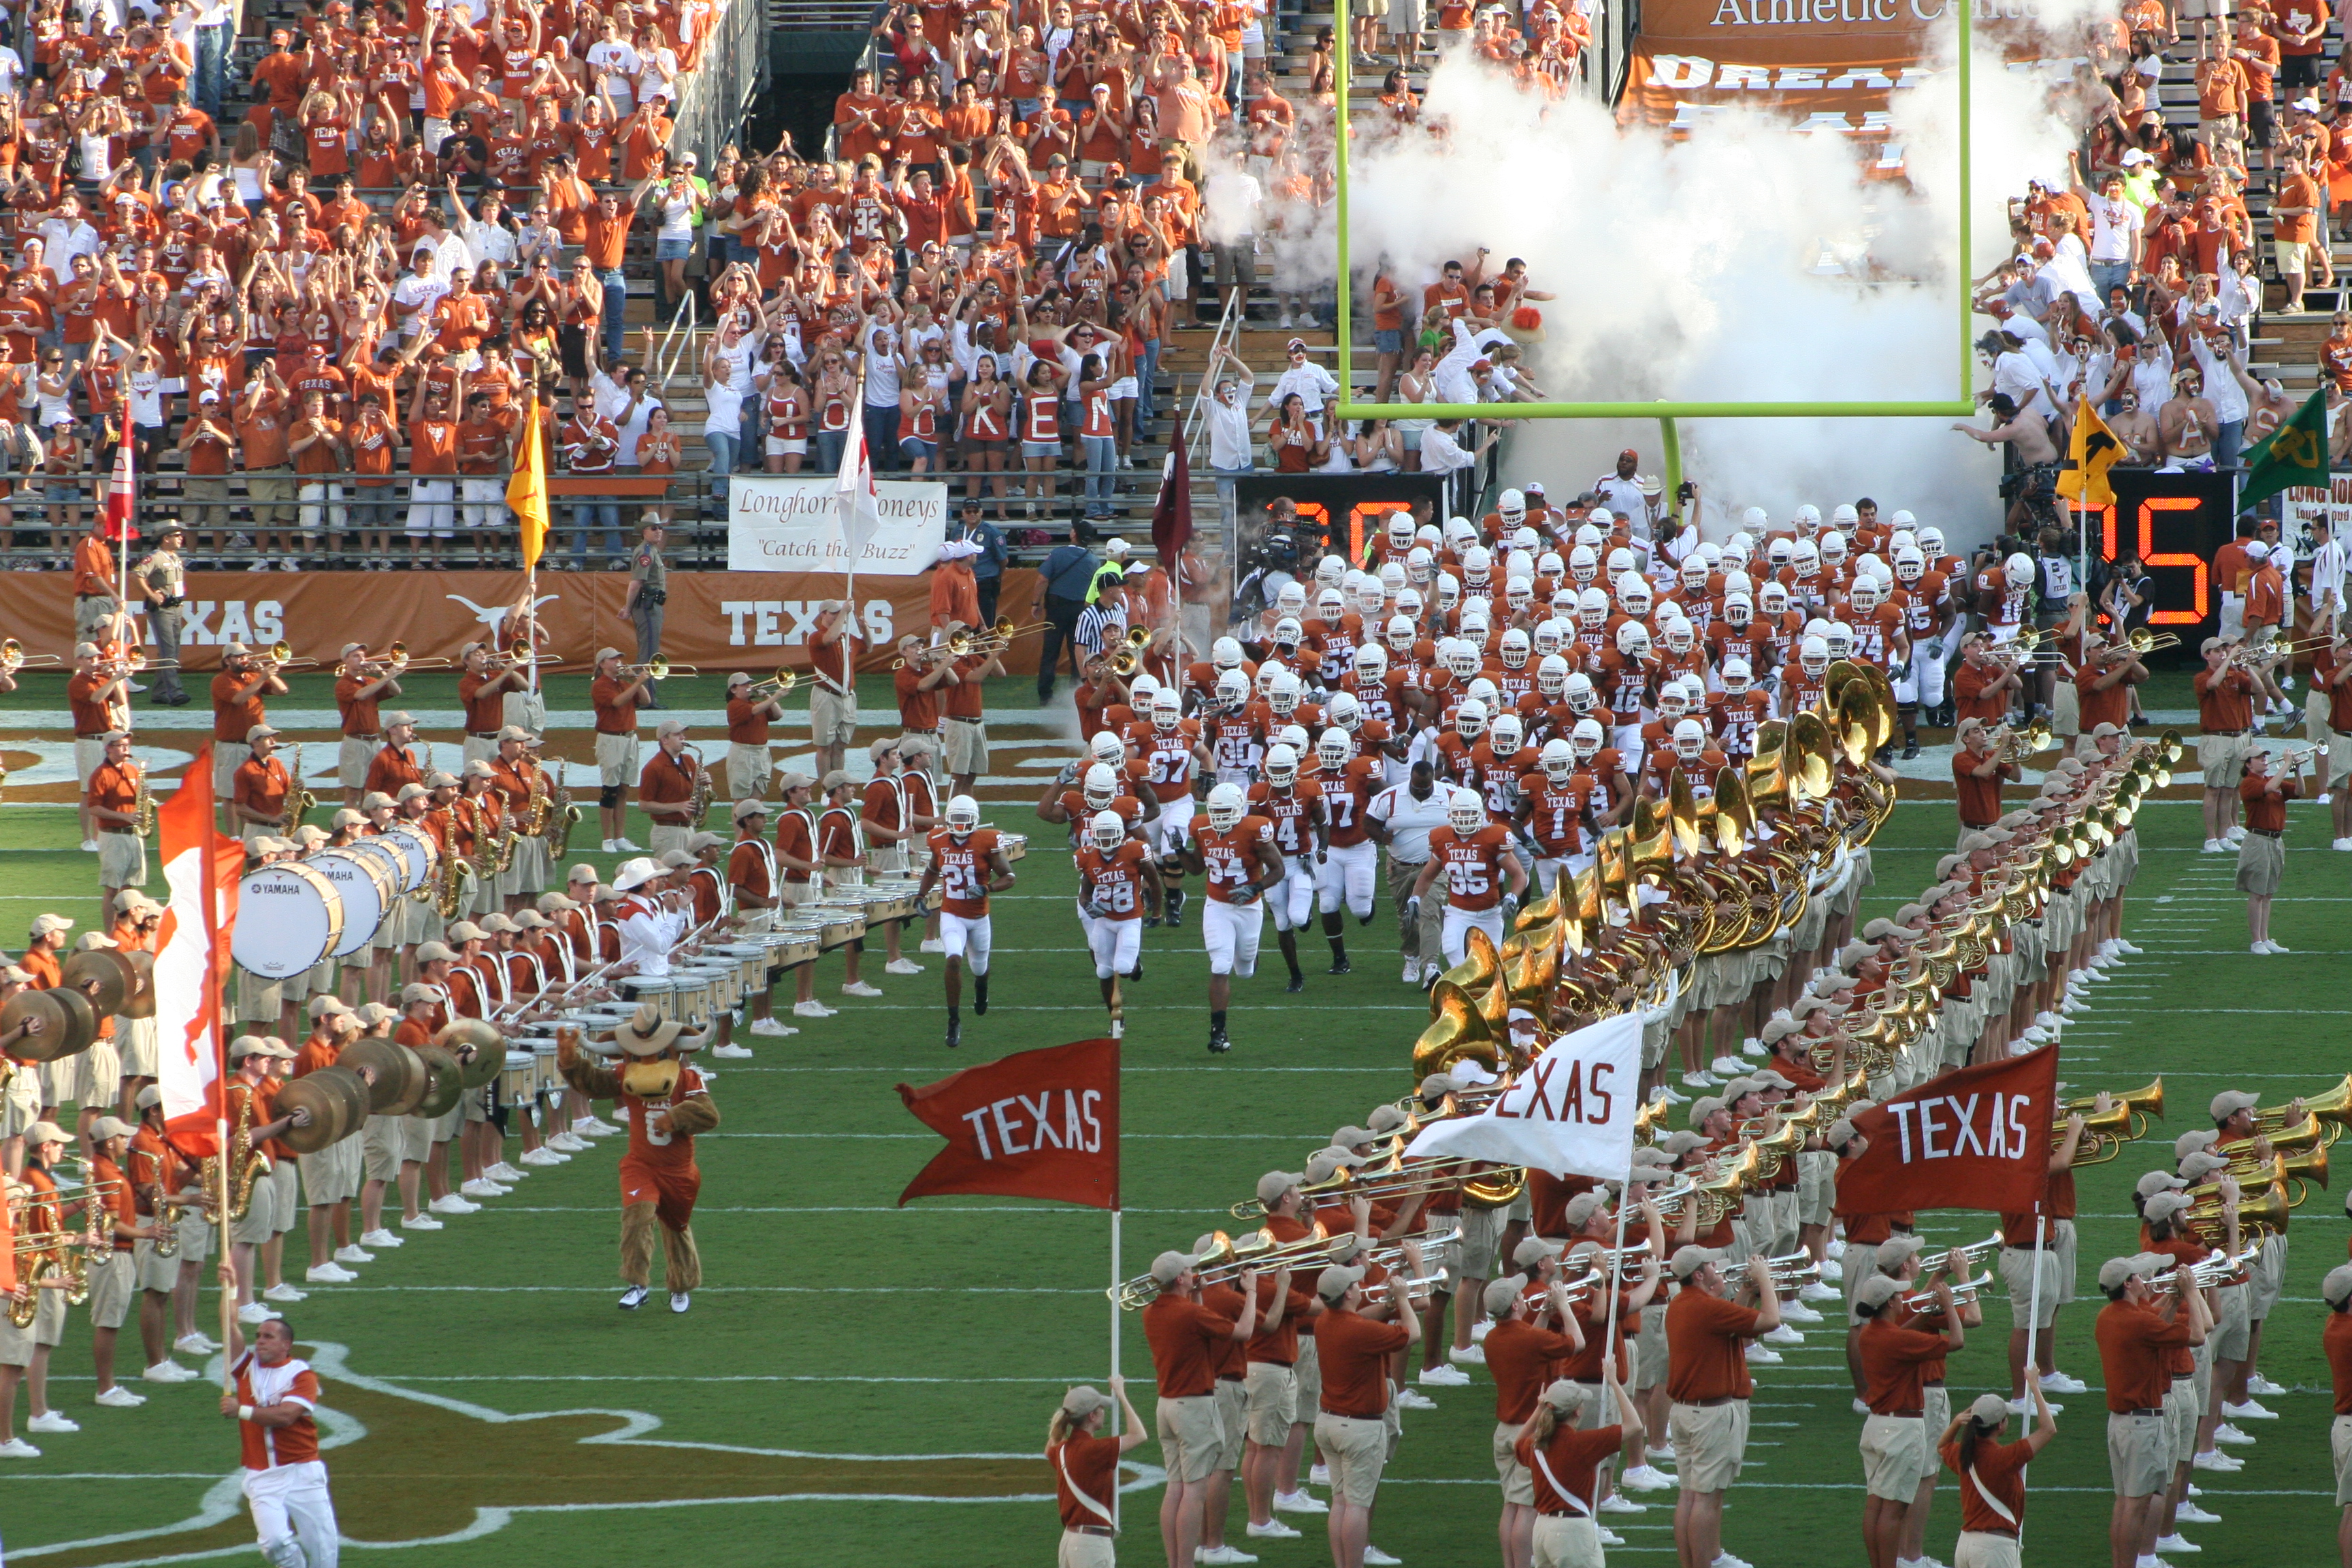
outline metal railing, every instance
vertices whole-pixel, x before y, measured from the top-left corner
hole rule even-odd
[[[739,140],[747,109],[768,79],[768,60],[764,9],[758,0],[732,0],[719,14],[712,36],[707,40],[698,68],[679,78],[683,88],[672,115],[676,130],[670,145],[674,152],[692,151],[698,154],[701,170],[713,170],[719,151]]]
[[[1201,416],[1217,379],[1219,358],[1237,339],[1243,319],[1245,289],[1237,286],[1227,291],[1224,306],[1210,345],[1206,365],[1186,414],[1183,427],[1188,459],[1197,471],[1205,425]]]
[[[690,289],[686,291],[665,332],[657,344],[646,368],[648,377],[656,380],[657,384],[667,387],[680,362],[693,350],[698,321],[698,294]],[[693,367],[698,378],[700,366],[698,363]]]

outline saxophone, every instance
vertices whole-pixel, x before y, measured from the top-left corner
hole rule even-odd
[[[301,825],[308,812],[316,805],[316,795],[302,785],[302,747],[298,743],[293,749],[293,760],[290,772],[289,789],[284,803],[284,829],[289,835]]]
[[[472,879],[475,870],[471,863],[453,847],[437,860],[436,880],[419,888],[415,896],[421,900],[429,898],[440,918],[446,921],[455,917],[466,900],[465,883]],[[456,805],[443,806],[443,842],[454,846],[456,838]]]
[[[492,879],[502,868],[499,837],[488,828],[488,815],[481,796],[461,796],[459,801],[468,806],[475,849],[469,858],[473,874],[478,881]]]
[[[134,822],[133,831],[142,838],[154,834],[158,825],[158,805],[151,792],[145,772],[142,770],[137,780],[133,806]]]
[[[700,830],[707,815],[713,792],[711,776],[699,755],[692,747],[687,747],[681,753],[692,762],[695,771],[695,780],[688,805],[688,826],[689,830]]]
[[[257,1180],[270,1173],[272,1165],[268,1155],[254,1147],[252,1137],[252,1100],[249,1095],[244,1098],[230,1142],[231,1179],[232,1184],[227,1218],[232,1222],[243,1221],[249,1210],[253,1190]],[[207,1189],[216,1190],[220,1179],[219,1156],[212,1156],[203,1161],[203,1177]]]
[[[559,779],[552,787],[552,803],[557,831],[550,843],[550,855],[552,861],[560,862],[565,858],[570,836],[573,828],[583,818],[583,812],[574,803],[569,791]]]

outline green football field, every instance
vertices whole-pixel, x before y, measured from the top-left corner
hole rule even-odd
[[[517,1567],[681,1557],[700,1568],[785,1563],[945,1568],[1051,1562],[1057,1531],[1038,1447],[1059,1389],[1108,1370],[1108,1217],[1099,1212],[998,1199],[894,1200],[938,1145],[892,1093],[981,1059],[1097,1034],[1103,1015],[1069,908],[1067,859],[1043,839],[998,909],[994,1007],[945,1051],[935,956],[921,977],[877,977],[887,992],[717,1071],[723,1127],[703,1141],[699,1237],[709,1280],[688,1316],[614,1310],[615,1145],[610,1141],[364,1268],[360,1284],[316,1288],[290,1316],[326,1379],[337,1502],[352,1551],[403,1547],[413,1563]],[[1123,1106],[1128,1271],[1217,1226],[1265,1169],[1295,1167],[1333,1128],[1403,1092],[1423,1005],[1400,982],[1387,922],[1355,937],[1356,973],[1334,978],[1316,941],[1305,994],[1286,997],[1270,938],[1256,980],[1236,987],[1233,1054],[1208,1058],[1197,921],[1147,934],[1146,980],[1130,992]],[[2319,810],[2298,805],[2275,933],[2291,956],[2250,956],[2228,858],[2200,856],[2193,806],[2164,803],[2143,812],[2144,864],[2125,928],[2148,952],[2112,972],[2063,1038],[2071,1093],[2167,1079],[2165,1138],[2198,1124],[2211,1093],[2242,1085],[2278,1102],[2352,1069],[2345,986],[2328,982],[2348,896]],[[83,1430],[39,1438],[41,1459],[0,1463],[0,1536],[16,1562],[74,1565],[254,1557],[232,1481],[236,1440],[205,1384],[152,1386],[140,1411],[92,1407],[86,1316],[75,1313],[57,1361],[53,1399]],[[2189,1527],[2207,1565],[2332,1562],[2335,1526],[2318,1278],[2345,1254],[2335,1199],[2323,1193],[2297,1222],[2288,1297],[2271,1323],[2261,1365],[2289,1386],[2240,1475],[2198,1476],[2221,1526]],[[1726,1518],[1726,1547],[1754,1563],[1860,1563],[1861,1466],[1837,1331],[1825,1326],[1759,1378],[1754,1445]],[[1483,1374],[1408,1418],[1372,1538],[1410,1564],[1454,1566],[1495,1561],[1490,1391]],[[2027,1555],[2038,1563],[2103,1561],[2109,1490],[2097,1394],[2068,1398],[2057,1441],[2033,1468]],[[0,932],[54,905],[89,919],[93,871],[64,809],[0,805]],[[1953,831],[1948,803],[1904,805],[1880,838],[1865,919],[1922,888]],[[2129,1183],[2170,1154],[2155,1138],[2083,1175],[2084,1274],[2132,1242]],[[2005,1301],[1951,1368],[1955,1404],[2004,1382]],[[1616,1521],[1629,1562],[1671,1562],[1671,1493]],[[1125,1561],[1157,1563],[1155,1471],[1135,1472]],[[2087,1303],[2060,1316],[2061,1367],[2097,1382]],[[1301,1541],[1256,1543],[1266,1564],[1328,1563],[1318,1518]],[[1130,1318],[1124,1365],[1149,1417],[1149,1360]],[[1979,1238],[1985,1215],[1922,1215],[1938,1239]],[[1944,1489],[1928,1547],[1948,1562],[1958,1514]],[[988,816],[1011,829],[1038,826],[1002,788]],[[288,1247],[290,1280],[306,1262],[299,1231]]]

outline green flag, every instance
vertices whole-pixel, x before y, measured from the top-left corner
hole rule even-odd
[[[2247,475],[2239,493],[2239,507],[2246,509],[2293,486],[2326,487],[2328,480],[2327,434],[2324,390],[2315,391],[2284,424],[2250,449],[2246,457]]]

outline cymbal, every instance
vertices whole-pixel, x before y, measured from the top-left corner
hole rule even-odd
[[[374,1079],[368,1085],[373,1113],[387,1115],[412,1115],[431,1088],[431,1079],[414,1051],[385,1036],[371,1036],[352,1042],[340,1050],[337,1065],[360,1076],[363,1071]]]
[[[450,1053],[459,1063],[465,1086],[468,1090],[483,1087],[496,1079],[503,1067],[505,1048],[501,1036],[496,1026],[482,1020],[457,1018],[436,1035],[433,1045]]]
[[[153,979],[154,955],[143,950],[132,950],[117,953],[136,978],[131,995],[120,1012],[121,1016],[133,1019],[152,1018],[157,1012],[157,1000]]]
[[[59,986],[80,991],[93,980],[99,984],[91,1002],[94,1012],[106,1016],[120,1013],[135,988],[137,980],[118,952],[105,949],[93,949],[73,954],[61,966]]]
[[[88,997],[79,991],[59,986],[46,993],[56,999],[66,1012],[68,1021],[66,1047],[48,1059],[78,1054],[88,1049],[97,1037],[99,1018]]]
[[[285,1117],[299,1110],[310,1111],[310,1124],[290,1127],[279,1136],[282,1142],[298,1154],[317,1154],[347,1134],[344,1100],[332,1089],[317,1081],[319,1075],[313,1074],[284,1082],[277,1091],[273,1117]]]
[[[445,1114],[457,1104],[466,1091],[462,1067],[451,1053],[440,1047],[427,1046],[414,1051],[430,1075],[431,1087],[413,1113],[428,1119]]]
[[[74,1019],[54,992],[47,990],[30,990],[19,993],[0,1008],[0,1035],[11,1034],[32,1019],[39,1019],[39,1032],[11,1046],[9,1054],[26,1063],[44,1062],[71,1054],[70,1040]]]
[[[371,1091],[368,1085],[354,1072],[338,1063],[308,1075],[301,1081],[316,1081],[339,1100],[342,1114],[345,1138],[362,1131],[373,1110]]]

